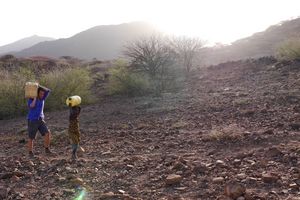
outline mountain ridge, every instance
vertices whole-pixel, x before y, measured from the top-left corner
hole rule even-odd
[[[222,62],[226,62],[232,60],[240,60],[252,58],[257,58],[267,56],[275,56],[277,47],[283,42],[289,39],[294,38],[300,38],[300,17],[295,19],[283,21],[277,24],[268,27],[265,31],[254,33],[253,35],[237,40],[230,45],[225,46],[218,48],[209,48],[205,49],[204,58],[204,63],[209,65],[210,64],[217,64]]]
[[[153,25],[143,22],[133,22],[131,23],[125,23],[117,25],[102,25],[93,27],[84,31],[78,33],[69,38],[60,39],[53,41],[40,43],[16,53],[14,54],[18,57],[43,56],[53,57],[57,58],[63,56],[69,56],[76,57],[82,59],[92,59],[94,58],[107,60],[116,58],[121,55],[122,48],[124,44],[129,41],[133,40],[139,37],[148,36],[158,31],[156,29]]]
[[[54,40],[54,38],[41,36],[35,35],[34,35],[27,37],[23,38],[11,43],[0,46],[0,55],[6,54],[23,50],[24,49],[28,48],[34,45],[44,41],[49,41]]]

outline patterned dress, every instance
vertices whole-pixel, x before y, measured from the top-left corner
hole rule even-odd
[[[69,126],[68,134],[69,132],[70,141],[71,139],[72,144],[76,144],[78,145],[80,141],[80,137],[79,122],[79,116],[81,109],[79,106],[75,106],[70,108]]]

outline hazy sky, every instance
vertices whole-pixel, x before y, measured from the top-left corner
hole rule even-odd
[[[34,34],[44,36],[59,38],[69,37],[77,33],[94,26],[108,24],[116,24],[134,21],[148,21],[153,23],[165,31],[169,33],[180,35],[198,36],[212,42],[223,42],[227,43],[236,39],[250,35],[255,32],[262,31],[271,25],[290,18],[300,16],[300,0],[0,0],[0,46]]]

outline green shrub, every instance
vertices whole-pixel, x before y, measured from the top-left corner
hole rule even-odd
[[[53,110],[63,108],[65,105],[66,98],[72,95],[79,95],[82,99],[82,103],[90,103],[94,100],[90,89],[92,82],[92,78],[87,70],[78,68],[73,69],[57,70],[43,75],[41,78],[40,84],[46,87],[51,89],[51,93],[47,100],[47,105],[46,103],[45,109],[49,110]]]
[[[300,38],[295,38],[287,40],[280,44],[276,51],[276,55],[277,59],[282,60],[290,61],[291,60],[300,59]]]
[[[114,67],[109,70],[110,75],[109,82],[109,93],[112,95],[119,95],[136,96],[143,95],[148,92],[149,86],[149,85],[146,77],[140,74],[136,73],[130,71],[124,61],[117,61]]]
[[[33,74],[29,70],[21,69],[19,71],[12,73],[8,73],[7,71],[5,76],[1,77],[2,79],[0,83],[0,119],[10,118],[24,114],[27,110],[26,101],[24,97],[24,86],[26,81],[29,80],[34,80]]]
[[[74,69],[58,70],[45,74],[41,74],[39,83],[51,89],[51,93],[46,102],[45,109],[50,110],[54,110],[62,108],[65,106],[65,101],[68,96],[75,95],[79,95],[82,99],[82,104],[91,103],[93,99],[90,88],[92,83],[92,79],[88,71],[84,69],[72,68]],[[35,81],[36,79],[33,73],[29,70],[24,68],[20,68],[19,71],[13,72],[6,72],[1,76],[0,89],[0,119],[4,119],[11,118],[18,116],[23,115],[28,111],[27,105],[27,101],[24,97],[24,86],[27,81]]]

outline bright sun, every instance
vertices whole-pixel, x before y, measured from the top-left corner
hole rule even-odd
[[[14,41],[21,38],[35,34],[49,37],[60,38],[70,37],[75,34],[94,26],[101,25],[117,24],[135,21],[148,21],[156,25],[163,31],[169,34],[198,37],[211,43],[218,42],[225,43],[229,43],[243,37],[247,37],[256,32],[265,30],[269,26],[299,15],[300,0],[278,0],[274,1],[250,0],[160,0],[112,0],[108,1],[90,0],[78,0],[74,1],[68,0],[63,1],[59,0],[27,0],[25,1],[15,0],[1,2],[1,6],[7,9],[2,9],[0,13],[1,24],[0,45]],[[4,20],[8,15],[10,20]]]
[[[225,1],[218,0],[201,1],[185,0],[187,1],[163,1],[160,3],[160,7],[153,7],[154,12],[147,18],[155,24],[163,31],[169,34],[190,36],[195,37],[199,37],[210,42],[230,43],[240,38],[249,36],[254,33],[265,30],[269,26],[277,23],[289,16],[296,15],[298,12],[296,8],[291,7],[291,4],[278,1],[272,2],[272,12],[277,13],[276,15],[272,15],[266,14],[265,7],[270,7],[269,2],[259,1],[255,0],[251,1],[229,0]],[[290,10],[290,13],[285,13],[284,10]]]

